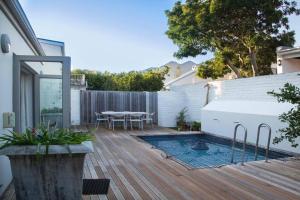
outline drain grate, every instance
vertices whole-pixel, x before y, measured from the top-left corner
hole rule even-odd
[[[109,179],[83,179],[83,189],[82,194],[85,195],[94,195],[107,194],[108,192],[110,181]]]

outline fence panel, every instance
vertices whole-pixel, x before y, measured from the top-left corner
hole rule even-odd
[[[155,113],[154,119],[154,123],[157,123],[157,92],[137,92],[115,91],[104,91],[80,90],[80,120],[81,124],[90,124],[95,123],[95,112],[114,111],[123,111],[144,112]]]

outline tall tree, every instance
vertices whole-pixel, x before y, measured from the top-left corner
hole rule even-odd
[[[289,30],[288,19],[288,15],[300,13],[296,1],[278,0],[186,0],[186,3],[177,2],[173,8],[166,12],[169,27],[166,33],[171,40],[180,48],[174,55],[179,58],[206,54],[208,51],[215,52],[215,58],[204,64],[207,72],[208,68],[213,74],[224,75],[221,73],[215,73],[215,64],[219,65],[218,70],[225,73],[228,70],[220,70],[220,68],[228,68],[235,73],[237,77],[246,76],[253,76],[271,73],[270,64],[276,60],[276,47],[284,45],[289,46],[294,45],[294,32]],[[204,74],[199,71],[199,75]]]

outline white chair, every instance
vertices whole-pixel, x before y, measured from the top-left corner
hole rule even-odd
[[[148,112],[145,116],[144,114],[144,118],[143,116],[142,120],[147,123],[148,122],[152,123],[151,124],[151,128],[153,128],[153,124],[155,113],[155,112],[149,114]]]
[[[97,112],[95,112],[96,118],[96,128],[98,129],[99,126],[101,122],[106,122],[108,128],[110,128],[110,123],[109,116],[107,115],[102,114]]]
[[[114,131],[115,123],[115,122],[118,123],[122,123],[125,131],[127,127],[126,124],[126,115],[124,114],[115,114],[111,116],[111,120],[112,128]]]
[[[143,123],[142,114],[130,114],[129,123],[130,121],[131,130],[133,130],[133,123],[138,123],[139,129],[143,130]]]

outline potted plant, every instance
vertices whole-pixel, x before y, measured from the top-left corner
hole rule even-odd
[[[9,157],[13,176],[13,181],[15,188],[16,198],[19,200],[31,200],[36,199],[40,200],[53,199],[64,199],[73,200],[82,199],[82,186],[83,170],[85,155],[93,151],[91,140],[94,138],[89,134],[79,133],[73,132],[67,129],[58,129],[51,132],[47,129],[42,127],[37,129],[27,129],[25,133],[19,133],[13,132],[0,136],[0,155],[5,155]]]
[[[187,125],[186,122],[187,113],[187,109],[186,107],[181,110],[176,118],[177,126],[178,131],[182,131],[186,130]]]
[[[194,131],[200,131],[201,129],[201,122],[193,121],[191,125],[192,127],[190,128]]]

